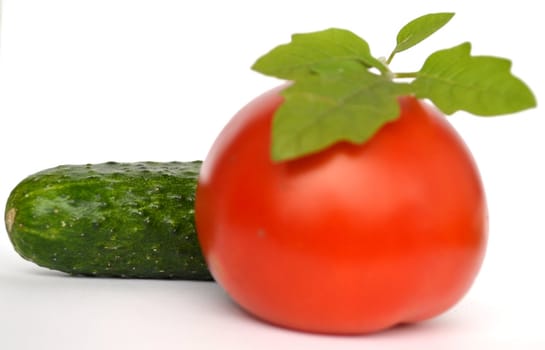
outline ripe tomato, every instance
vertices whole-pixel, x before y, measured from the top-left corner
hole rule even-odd
[[[412,97],[399,98],[401,113],[399,119],[386,125],[369,141],[361,145],[341,142],[321,152],[291,161],[275,163],[270,159],[271,123],[273,113],[282,101],[277,88],[252,101],[232,119],[220,134],[203,164],[197,191],[196,206],[196,224],[204,255],[215,279],[240,306],[260,318],[275,324],[305,331],[331,333],[361,333],[377,331],[402,323],[421,321],[440,314],[455,304],[467,292],[479,270],[485,251],[487,231],[487,212],[484,194],[478,171],[464,143],[443,116],[430,106]]]

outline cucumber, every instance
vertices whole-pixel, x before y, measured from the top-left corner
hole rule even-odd
[[[109,163],[80,165],[64,165],[41,171],[26,178],[15,187],[8,198],[5,213],[6,228],[15,250],[24,258],[44,267],[76,275],[108,277],[207,280],[212,280],[201,252],[195,229],[194,218],[194,203],[197,180],[201,161],[188,162],[165,162]]]

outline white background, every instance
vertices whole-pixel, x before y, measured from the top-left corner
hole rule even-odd
[[[394,44],[397,30],[408,21],[427,12],[453,11],[458,14],[445,28],[412,50],[398,54],[391,68],[401,71],[418,69],[428,53],[470,40],[475,54],[490,54],[512,58],[514,73],[527,81],[542,102],[544,87],[542,36],[545,28],[539,1],[502,1],[292,1],[69,0],[3,0],[0,53],[0,200],[3,206],[11,189],[28,174],[59,164],[149,160],[165,161],[203,159],[217,134],[232,115],[248,101],[279,82],[252,72],[249,68],[256,58],[276,45],[288,41],[291,33],[319,30],[334,26],[350,29],[367,39],[375,55],[388,55]],[[468,143],[479,165],[488,196],[490,213],[490,240],[485,263],[473,288],[460,304],[437,319],[412,327],[403,327],[370,336],[336,337],[298,333],[262,324],[240,311],[216,284],[176,281],[153,281],[76,278],[42,269],[22,259],[14,252],[3,228],[0,237],[0,349],[282,349],[545,349],[544,317],[545,173],[543,165],[545,145],[545,119],[538,108],[512,116],[479,119],[460,112],[449,118]]]

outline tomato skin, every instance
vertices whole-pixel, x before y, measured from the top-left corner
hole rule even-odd
[[[271,126],[273,113],[282,101],[278,87],[257,98],[235,115],[218,137],[202,166],[196,197],[196,225],[203,253],[214,278],[240,306],[259,318],[284,327],[312,332],[346,334],[375,332],[402,323],[421,321],[441,314],[459,301],[471,286],[479,270],[485,251],[487,236],[487,208],[479,173],[466,146],[443,116],[430,106],[412,97],[400,97],[401,114],[397,120],[386,125],[369,141],[361,145],[342,142],[316,154],[285,162],[273,163],[270,158]]]

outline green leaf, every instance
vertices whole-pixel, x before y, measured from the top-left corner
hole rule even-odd
[[[435,13],[429,14],[417,18],[405,25],[399,32],[397,36],[397,45],[392,54],[398,53],[414,46],[422,41],[444,26],[454,15],[454,13]]]
[[[279,161],[292,159],[320,151],[341,140],[357,143],[361,143],[367,140],[384,124],[397,118],[399,114],[398,96],[407,92],[410,85],[395,83],[385,77],[377,75],[365,70],[357,70],[347,66],[342,71],[322,71],[320,75],[314,75],[298,81],[283,91],[285,101],[276,112],[272,129],[272,160]]]
[[[511,74],[511,62],[507,59],[489,56],[470,56],[471,43],[464,43],[455,47],[435,52],[428,57],[412,84],[415,93],[418,98],[428,98],[440,109],[447,114],[451,114],[459,110],[464,110],[473,114],[483,116],[503,115],[516,112],[536,106],[536,100],[530,89],[519,79]]]
[[[294,34],[290,43],[278,46],[257,60],[251,68],[261,73],[283,79],[294,80],[313,72],[321,67],[334,67],[341,62],[350,61],[357,62],[365,69],[371,67],[376,67],[382,72],[386,70],[384,64],[372,56],[367,42],[350,31],[342,29],[332,28],[321,31],[302,34]]]

